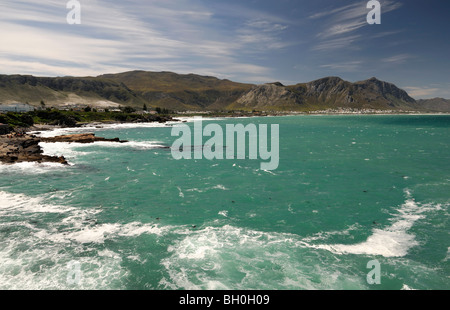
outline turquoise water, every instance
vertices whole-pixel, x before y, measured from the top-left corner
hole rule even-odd
[[[448,209],[450,202],[450,116],[381,116],[301,116],[204,120],[203,124],[280,124],[280,158],[278,170],[260,171],[261,160],[174,160],[170,150],[158,146],[170,146],[176,138],[171,136],[171,124],[112,125],[103,128],[63,129],[45,135],[95,131],[97,136],[126,139],[130,143],[64,144],[42,144],[46,153],[66,156],[72,166],[28,163],[0,167],[0,289],[232,289],[296,290],[301,289],[450,289]],[[369,284],[366,275],[374,269],[366,266],[375,259],[380,265],[379,284]]]

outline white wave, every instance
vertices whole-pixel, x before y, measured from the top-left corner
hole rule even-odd
[[[146,149],[163,148],[167,146],[162,143],[164,142],[156,141],[128,141],[130,142],[122,143],[115,143],[114,147],[118,147],[122,146],[129,147],[137,149],[141,149],[146,150]]]
[[[204,193],[202,192],[210,190],[214,189],[217,189],[226,191],[229,190],[229,189],[224,186],[220,184],[217,185],[212,187],[208,187],[204,189],[194,188],[188,189],[185,191],[189,192],[193,192]]]
[[[405,284],[404,284],[401,289],[402,290],[416,290],[412,288]]]
[[[327,250],[336,254],[378,255],[386,257],[402,257],[408,254],[408,250],[420,244],[415,239],[415,235],[409,232],[409,231],[418,220],[426,218],[424,212],[427,212],[441,209],[441,205],[436,205],[430,204],[422,205],[418,203],[412,198],[409,190],[405,190],[407,200],[399,208],[391,220],[391,225],[383,229],[373,228],[372,235],[368,237],[366,241],[355,244],[310,244],[311,238],[305,238],[301,243],[305,246],[311,248]]]
[[[84,225],[85,221],[100,211],[81,210],[71,207],[45,203],[44,198],[40,197],[31,197],[21,194],[14,194],[0,191],[0,227],[13,229],[13,233],[8,234],[8,242],[0,245],[0,289],[92,289],[111,288],[127,273],[120,265],[120,260],[115,257],[86,256],[77,257],[78,250],[76,246],[68,248],[66,242],[59,242],[58,237],[59,231],[66,229],[77,229]],[[82,268],[82,279],[77,285],[72,285],[66,280],[70,271],[67,267],[67,263],[73,260],[78,261]],[[58,214],[59,221],[43,225],[42,214],[47,220],[47,214]],[[19,217],[23,220],[9,222],[8,217],[14,219]],[[94,250],[85,248],[88,252]],[[45,236],[50,238],[40,238]]]
[[[44,197],[32,197],[22,194],[14,194],[0,191],[0,227],[3,234],[7,234],[7,240],[0,240],[0,289],[120,289],[126,287],[123,281],[129,271],[121,266],[122,256],[103,245],[105,241],[120,238],[133,238],[145,234],[159,236],[172,227],[162,228],[155,224],[145,224],[137,222],[125,223],[106,223],[98,224],[97,216],[102,210],[98,208],[84,209],[47,203]],[[70,271],[67,264],[72,261],[76,261],[80,267],[81,276],[80,281],[74,284],[67,280]],[[102,245],[99,250],[95,245]]]
[[[0,174],[12,173],[17,174],[41,174],[55,171],[60,170],[66,170],[66,166],[59,163],[48,163],[26,162],[19,162],[21,163],[8,164],[4,164],[0,163]]]
[[[90,256],[86,257],[73,255],[65,248],[54,246],[45,246],[45,244],[40,244],[30,237],[25,237],[20,240],[10,240],[9,244],[0,250],[0,289],[5,290],[69,290],[73,289],[80,290],[121,289],[126,288],[121,279],[127,276],[128,271],[121,266],[121,258],[117,256]],[[68,279],[74,271],[69,266],[69,262],[76,262],[80,265],[79,273],[80,277],[78,282],[69,282]],[[94,249],[88,249],[94,251]]]
[[[54,143],[44,142],[40,142],[39,145],[43,151],[43,155],[54,156],[64,156],[68,160],[73,159],[80,156],[86,155],[89,153],[87,152],[80,151],[76,148],[83,146],[83,144],[79,143],[72,143],[58,142]]]
[[[228,217],[228,211],[226,210],[221,210],[223,211],[219,211],[218,214],[224,216],[224,217]]]
[[[168,227],[162,228],[154,224],[144,224],[136,222],[127,224],[109,223],[92,226],[83,225],[83,227],[75,230],[71,230],[61,233],[57,233],[45,231],[40,231],[34,235],[41,239],[50,240],[57,243],[69,243],[74,241],[81,244],[88,244],[93,243],[102,244],[109,239],[114,239],[118,237],[136,237],[145,234],[161,235],[170,228]]]
[[[166,127],[169,125],[178,124],[179,122],[172,121],[174,122],[160,123],[156,122],[146,123],[124,123],[102,124],[90,124],[86,126],[79,127],[61,128],[56,128],[49,130],[37,131],[33,131],[29,133],[36,135],[40,137],[53,137],[61,135],[76,134],[82,133],[95,132],[103,130],[114,129],[119,129],[142,128],[151,128]]]
[[[80,157],[89,154],[89,151],[82,151],[83,148],[101,147],[112,148],[130,148],[140,150],[145,150],[165,147],[162,142],[156,141],[131,141],[122,143],[105,141],[100,141],[93,143],[81,143],[73,142],[75,143],[61,142],[52,143],[46,142],[40,142],[39,144],[43,151],[43,155],[54,156],[63,156],[68,160]]]
[[[44,204],[42,197],[31,197],[21,194],[13,194],[1,191],[0,192],[0,213],[2,216],[6,216],[12,212],[27,213],[66,213],[75,210],[74,208],[70,207],[54,205]]]
[[[207,227],[184,234],[182,239],[167,248],[171,255],[160,262],[166,271],[167,276],[162,279],[159,284],[162,288],[179,289],[311,289],[328,289],[346,285],[350,288],[359,288],[364,287],[365,278],[352,275],[342,274],[333,267],[328,269],[328,264],[317,265],[318,254],[299,246],[297,242],[300,237],[296,235],[285,233],[265,232],[225,225],[221,227]],[[316,279],[312,278],[311,274],[317,275]],[[267,281],[268,277],[274,280]]]
[[[211,188],[214,189],[216,189],[225,190],[223,191],[230,190],[224,186],[220,184],[217,185]]]
[[[29,132],[29,134],[35,135],[39,137],[43,137],[43,138],[59,136],[64,135],[74,134],[89,133],[99,129],[95,127],[78,127],[74,128],[54,128],[50,130],[36,131]]]
[[[224,117],[197,117],[191,116],[193,117],[176,117],[176,119],[182,122],[192,122],[201,120],[202,121],[220,121],[225,120],[230,118]],[[179,122],[176,122],[176,124],[179,124]]]
[[[351,231],[357,230],[361,228],[361,225],[357,224],[353,224],[346,229],[342,231],[340,231],[320,232],[312,236],[308,237],[302,239],[303,242],[310,242],[320,240],[326,240],[333,236],[350,236]],[[315,211],[314,209],[313,212]]]
[[[204,191],[197,188],[191,188],[193,189],[188,189],[185,191],[190,192],[197,192],[201,193]]]
[[[450,247],[448,247],[446,256],[443,261],[445,262],[449,260],[450,260]]]

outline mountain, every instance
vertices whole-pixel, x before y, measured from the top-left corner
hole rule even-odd
[[[246,109],[311,110],[334,108],[354,108],[396,110],[419,110],[422,108],[405,91],[400,89],[393,84],[381,81],[375,78],[353,83],[345,81],[338,77],[327,77],[307,83],[302,83],[290,86],[285,86],[278,82],[255,86],[248,92],[242,96],[230,107],[235,108],[241,107]]]
[[[175,110],[214,110],[221,109],[235,101],[244,93],[250,89],[254,85],[238,83],[227,80],[221,80],[215,77],[190,74],[183,75],[170,72],[160,72],[133,71],[117,74],[107,74],[99,77],[102,78],[125,84],[147,101],[150,106],[157,107],[157,106]]]
[[[143,107],[141,106],[146,102],[125,85],[106,79],[88,77],[84,78],[68,77],[37,77],[25,75],[0,75],[0,102],[6,104],[17,102],[28,102],[30,105],[39,106],[42,99],[47,106],[80,105],[102,105],[113,106],[126,105]]]
[[[130,71],[116,74],[106,74],[95,77],[37,77],[26,75],[0,75],[0,104],[8,104],[22,102],[39,107],[41,100],[48,106],[75,106],[107,107],[130,106],[141,110],[144,105],[155,108],[157,107],[180,111],[192,110],[197,111],[231,110],[288,111],[310,111],[328,109],[343,108],[414,111],[450,112],[450,100],[438,98],[418,101],[412,98],[403,90],[393,84],[373,78],[353,83],[337,77],[327,77],[306,83],[285,86],[279,82],[258,85],[239,83],[210,76],[204,76],[193,74],[180,74],[169,72]]]
[[[427,110],[433,112],[446,112],[450,113],[450,100],[448,99],[438,98],[435,98],[431,99],[421,99],[417,101],[419,105],[426,109]]]

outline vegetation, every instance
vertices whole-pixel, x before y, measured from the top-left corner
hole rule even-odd
[[[33,125],[34,124],[34,120],[32,116],[27,113],[23,113],[9,112],[5,114],[0,114],[0,123],[11,125],[9,126],[13,128],[18,127],[28,127]]]
[[[158,116],[146,114],[137,114],[128,109],[124,109],[127,111],[117,112],[97,112],[93,109],[80,111],[63,111],[47,108],[49,109],[33,111],[25,113],[9,112],[5,114],[0,114],[0,123],[8,124],[13,129],[21,127],[27,128],[36,124],[42,124],[55,125],[69,127],[75,127],[84,123],[99,122],[148,122],[165,120]]]
[[[124,107],[121,109],[123,113],[130,114],[136,112],[136,109],[135,109],[131,107],[127,106],[125,107]]]
[[[116,74],[108,74],[97,77],[125,85],[150,105],[154,107],[162,107],[174,110],[216,110],[234,102],[241,95],[252,88],[255,85],[234,82],[227,80],[222,80],[215,77],[190,74],[180,74],[169,72],[160,72],[133,71]]]
[[[168,109],[164,108],[156,107],[155,110],[158,114],[167,115],[174,113]]]
[[[70,94],[75,94],[88,100],[108,100],[117,103],[129,105],[141,108],[145,101],[136,94],[123,83],[105,79],[87,77],[83,78],[73,77],[37,77],[25,75],[0,75],[0,100],[6,101],[13,100],[19,102],[29,102],[34,105],[43,108],[50,106],[52,102],[63,101]]]
[[[115,108],[119,106],[126,107],[121,113],[132,114],[138,110],[150,111],[157,107],[157,115],[167,115],[175,111],[205,112],[232,111],[243,110],[247,113],[253,111],[267,112],[271,111],[286,112],[291,111],[306,112],[318,110],[341,108],[416,111],[428,110],[448,112],[450,104],[447,100],[416,101],[405,92],[392,84],[372,78],[368,80],[353,83],[345,81],[337,77],[327,77],[310,82],[286,86],[279,82],[260,85],[238,83],[209,76],[203,76],[192,74],[179,74],[168,72],[131,71],[117,74],[108,74],[95,77],[39,77],[20,75],[0,75],[0,102],[28,102],[33,106],[44,110],[50,107],[60,107],[76,101],[76,106],[90,106],[83,112],[90,113],[104,107]],[[106,114],[114,120],[129,116]],[[75,121],[86,116],[70,115]],[[62,122],[70,122],[72,119],[63,119]]]

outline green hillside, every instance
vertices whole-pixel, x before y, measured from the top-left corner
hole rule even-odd
[[[158,72],[133,71],[117,74],[107,74],[99,77],[125,84],[148,102],[149,106],[158,107],[163,107],[175,110],[214,110],[221,109],[235,101],[245,92],[251,89],[253,85],[238,83],[227,80],[221,80],[215,77],[190,74],[183,75],[170,72]]]
[[[78,107],[89,106],[93,108],[116,108],[127,106],[140,110],[145,106],[149,108],[159,108],[177,111],[225,111],[234,110],[257,111],[310,111],[341,108],[405,111],[422,111],[449,112],[448,101],[444,99],[424,100],[416,101],[403,90],[390,83],[373,78],[353,83],[345,81],[338,77],[327,77],[306,83],[285,86],[279,82],[256,85],[239,83],[214,77],[191,74],[180,74],[169,72],[130,71],[116,74],[106,74],[95,77],[39,77],[20,75],[0,75],[0,104],[25,103],[38,107],[44,102],[46,107]]]

